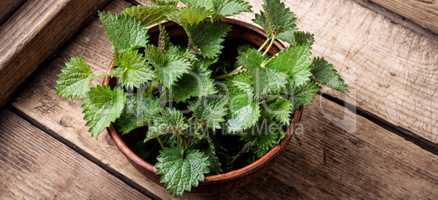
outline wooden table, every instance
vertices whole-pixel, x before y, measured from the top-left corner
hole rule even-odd
[[[231,199],[438,199],[438,1],[428,0],[371,0],[286,0],[287,4],[295,11],[299,19],[299,26],[304,30],[314,32],[316,37],[314,52],[334,63],[350,86],[350,93],[344,96],[325,87],[313,104],[306,108],[301,127],[303,131],[290,145],[269,173],[241,189],[213,196],[185,195],[184,199],[204,199],[208,198]],[[103,134],[97,139],[91,138],[83,121],[79,102],[70,102],[56,96],[54,88],[57,75],[66,59],[73,56],[82,56],[97,70],[104,70],[111,62],[112,48],[95,14],[92,20],[77,32],[71,33],[74,37],[38,67],[37,71],[28,78],[5,108],[0,111],[0,199],[168,199],[172,198],[162,187],[150,181],[139,173],[116,148],[107,134]],[[133,1],[113,0],[103,9],[116,12],[135,3],[149,3],[149,1]],[[260,0],[251,0],[255,10],[261,9]],[[237,18],[250,22],[252,15],[246,14]],[[32,1],[19,1],[25,5]],[[45,51],[40,58],[52,51]]]

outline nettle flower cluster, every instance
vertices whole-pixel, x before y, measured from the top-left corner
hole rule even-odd
[[[177,1],[161,0],[151,7],[138,6],[127,8],[119,16],[104,11],[98,14],[114,49],[114,69],[108,73],[94,73],[89,65],[81,58],[71,58],[61,72],[56,87],[58,95],[68,98],[82,100],[84,118],[93,137],[97,137],[104,129],[112,124],[123,134],[130,134],[136,130],[144,130],[145,139],[139,142],[141,148],[138,152],[151,155],[161,179],[171,193],[179,195],[197,185],[208,174],[218,174],[247,164],[262,156],[280,142],[285,135],[285,128],[290,123],[293,112],[312,101],[322,84],[329,86],[342,92],[346,92],[346,85],[330,63],[321,58],[312,58],[311,48],[314,41],[313,34],[297,31],[295,15],[279,0],[265,0],[262,11],[255,16],[254,22],[264,28],[269,38],[257,49],[250,46],[239,47],[237,58],[221,58],[224,40],[231,28],[221,20],[225,17],[251,11],[250,5],[243,0],[180,0],[184,6],[176,7]],[[171,43],[169,35],[161,22],[172,21],[182,27],[188,38],[187,44],[179,45]],[[276,40],[287,42],[289,47],[274,55],[267,55]],[[111,86],[93,85],[93,80],[108,76],[117,80],[117,84]],[[152,44],[148,35],[148,28],[159,24],[159,38],[157,44]],[[237,60],[230,68],[228,60]]]

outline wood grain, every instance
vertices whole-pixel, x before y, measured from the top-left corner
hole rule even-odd
[[[67,39],[75,33],[75,32],[88,17],[95,14],[96,9],[108,0],[97,0],[93,1],[83,0],[28,0],[7,22],[0,27],[0,106],[4,105],[9,97],[21,82],[32,73],[39,64]]]
[[[26,1],[27,0],[1,0],[0,3],[0,25],[5,21],[6,21],[9,16],[13,13],[15,9],[19,7],[20,5]]]
[[[398,14],[405,18],[410,20],[425,28],[430,30],[438,34],[438,1],[434,0],[354,0],[364,4],[368,4],[371,2],[378,5],[383,7],[386,9]]]
[[[306,110],[303,125],[305,131],[300,137],[301,145],[296,141],[280,159],[268,176],[262,177],[240,190],[213,197],[228,199],[398,199],[438,199],[438,158],[434,155],[370,122],[364,118],[322,98],[317,100],[311,107]],[[85,151],[101,162],[164,199],[172,198],[163,188],[149,181],[134,169],[116,148],[107,134],[102,134],[96,141],[90,137],[82,117],[79,102],[70,102],[56,96],[54,89],[56,77],[65,60],[69,57],[81,55],[97,70],[103,70],[111,63],[111,45],[107,39],[100,23],[96,20],[79,35],[49,64],[41,68],[15,100],[13,106],[22,114]],[[129,4],[115,0],[106,10],[119,10]],[[191,199],[203,198],[194,194],[185,197]],[[322,47],[320,42],[317,46]],[[356,4],[345,4],[351,6]]]
[[[4,110],[0,112],[0,199],[101,199],[149,199],[148,197],[133,189],[118,179],[64,145],[11,112]]]

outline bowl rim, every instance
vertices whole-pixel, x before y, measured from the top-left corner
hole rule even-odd
[[[282,142],[274,147],[264,155],[253,162],[241,168],[224,173],[214,175],[206,176],[204,181],[200,182],[200,185],[212,184],[212,183],[229,181],[237,179],[253,173],[257,171],[257,169],[263,166],[276,157],[283,151],[284,151],[287,145],[292,138],[298,125],[301,120],[303,109],[302,107],[294,112],[291,118],[291,122],[287,130],[287,134],[285,138],[283,138]],[[146,169],[150,173],[154,175],[158,178],[159,176],[155,167],[140,157],[128,147],[126,143],[123,140],[119,132],[115,129],[112,123],[107,129],[114,143],[125,156],[131,161],[142,168]],[[266,38],[266,33],[260,28],[254,25],[237,19],[229,18],[223,18],[223,22],[249,30]],[[276,39],[274,46],[281,50],[285,48],[285,45]],[[109,85],[110,80],[107,76],[102,83],[104,85]],[[111,71],[114,67],[112,63],[108,70]]]

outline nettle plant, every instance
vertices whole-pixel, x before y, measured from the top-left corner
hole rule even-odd
[[[223,173],[246,165],[256,160],[282,141],[293,114],[298,109],[312,101],[323,84],[342,92],[347,92],[347,86],[330,63],[322,58],[312,58],[311,49],[314,39],[312,34],[298,31],[296,27],[296,16],[279,0],[264,0],[262,11],[255,16],[254,22],[264,28],[267,34],[267,39],[260,47],[244,46],[239,47],[237,58],[227,58],[223,56],[223,43],[231,27],[222,21],[225,17],[251,11],[250,4],[242,0],[197,0],[165,1],[161,0],[151,7],[138,6],[127,8],[119,15],[103,12],[99,13],[99,17],[114,48],[114,68],[108,73],[94,73],[89,65],[81,58],[71,58],[62,70],[56,85],[57,94],[65,98],[82,100],[83,114],[92,136],[96,137],[112,124],[122,135],[139,134],[145,136],[135,145],[136,152],[149,162],[154,163],[162,182],[172,194],[180,195],[198,185],[206,175]],[[186,44],[173,44],[163,23],[171,21],[182,27],[188,39]],[[277,39],[288,43],[288,47],[273,55],[267,55]],[[159,26],[159,41],[153,45],[147,30],[153,26]],[[110,77],[117,82],[111,85],[100,85],[92,84],[103,77]]]

